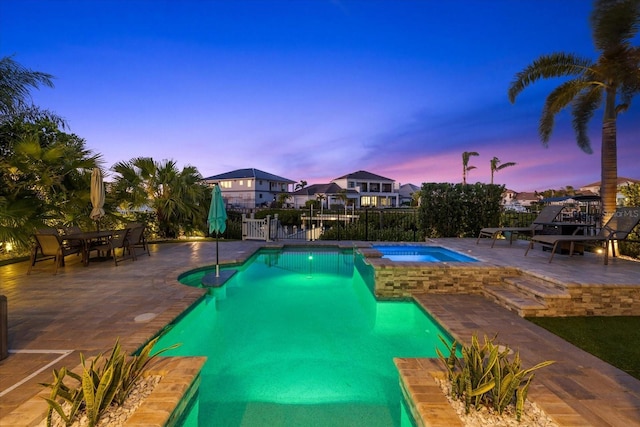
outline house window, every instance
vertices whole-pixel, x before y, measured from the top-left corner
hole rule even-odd
[[[378,183],[371,183],[370,186],[369,191],[372,192],[380,192],[380,184]]]
[[[368,190],[369,192],[368,187],[366,182],[363,182],[359,183],[359,185],[361,189],[362,192],[367,192]]]
[[[379,199],[375,196],[362,196],[361,199],[361,206],[376,206],[377,204],[377,199]]]
[[[355,188],[355,182],[353,181],[348,181],[348,188]]]
[[[244,181],[243,180],[239,180],[239,184],[240,186],[244,186]]]
[[[382,184],[382,191],[386,193],[391,193],[392,191],[392,185],[389,183],[386,183]]]
[[[227,188],[227,189],[232,187],[232,183],[229,181],[222,181],[218,183],[221,188]]]
[[[252,180],[247,180],[247,187],[251,188],[252,186]]]

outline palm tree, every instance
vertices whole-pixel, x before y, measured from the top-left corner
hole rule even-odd
[[[468,171],[469,171],[476,168],[475,166],[469,166],[468,163],[470,159],[471,156],[479,156],[479,152],[466,152],[466,151],[462,153],[463,175],[463,184],[466,184],[466,180]]]
[[[494,184],[494,172],[496,172],[506,168],[514,166],[518,163],[513,162],[501,163],[501,162],[498,157],[494,157],[490,160],[491,176],[491,184]]]
[[[547,145],[554,126],[555,115],[570,105],[578,146],[588,154],[592,152],[587,132],[587,125],[597,109],[604,105],[601,152],[601,197],[604,216],[603,223],[609,219],[616,207],[617,177],[617,140],[616,136],[617,114],[628,109],[632,99],[640,90],[640,47],[631,45],[640,25],[640,0],[596,0],[591,16],[592,36],[600,57],[595,61],[569,53],[555,53],[541,56],[516,75],[509,88],[509,99],[513,103],[518,95],[529,85],[543,78],[571,77],[562,83],[547,96],[540,121],[539,131],[543,144]]]
[[[279,207],[283,207],[292,196],[290,194],[286,193],[282,192],[284,193],[279,193],[277,197],[277,202],[279,206]]]
[[[294,188],[294,192],[295,191],[302,189],[307,186],[307,181],[303,180],[299,181],[301,182],[295,184]]]
[[[10,57],[3,57],[0,61],[0,115],[4,116],[8,115],[11,116],[30,107],[30,89],[34,88],[37,89],[41,85],[53,87],[53,76],[49,74],[41,72],[33,71],[24,67],[15,61]]]
[[[9,242],[13,247],[22,248],[30,244],[30,236],[36,228],[54,225],[59,226],[89,222],[90,190],[90,170],[99,164],[99,157],[84,148],[84,140],[72,134],[67,134],[57,129],[53,123],[41,121],[37,123],[15,126],[4,123],[0,128],[17,130],[16,137],[9,140],[12,149],[6,155],[0,156],[0,242]]]
[[[201,185],[202,177],[196,168],[192,166],[185,166],[180,172],[174,160],[166,160],[161,163],[155,162],[152,158],[140,157],[127,162],[118,162],[111,169],[118,174],[115,178],[111,190],[124,209],[128,210],[146,206],[153,209],[156,214],[161,235],[165,237],[176,237],[181,230],[204,229],[208,206],[207,199],[209,192],[206,186]]]

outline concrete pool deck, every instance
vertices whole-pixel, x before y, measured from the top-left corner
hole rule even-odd
[[[213,264],[215,257],[215,243],[207,242],[151,245],[151,256],[141,255],[137,261],[124,261],[116,267],[112,262],[92,262],[85,268],[78,257],[67,256],[67,265],[54,276],[50,262],[37,263],[30,277],[26,275],[28,261],[0,267],[0,293],[8,298],[10,357],[0,362],[0,426],[32,426],[26,412],[41,410],[41,403],[30,408],[34,396],[44,390],[38,383],[51,381],[52,368],[75,367],[79,362],[79,353],[94,355],[111,348],[118,337],[125,350],[134,351],[202,296],[204,290],[180,285],[176,279],[179,273],[196,267]],[[466,341],[475,332],[491,335],[498,333],[501,341],[520,351],[525,367],[550,358],[558,363],[537,372],[535,382],[563,401],[575,412],[594,426],[640,426],[640,381],[584,352],[479,295],[425,295],[417,300],[455,336]],[[640,263],[617,259],[604,266],[601,257],[592,254],[570,257],[557,255],[551,265],[547,262],[549,253],[537,250],[524,257],[524,244],[500,242],[492,250],[488,241],[475,245],[475,239],[442,239],[435,242],[479,258],[494,265],[513,266],[558,280],[640,288]],[[223,263],[244,261],[265,242],[232,242],[220,241],[220,259]],[[322,242],[322,244],[352,246],[354,242]],[[543,399],[545,391],[535,389],[531,394]],[[569,416],[562,425],[576,425]]]

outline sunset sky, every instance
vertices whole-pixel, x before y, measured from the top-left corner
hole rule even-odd
[[[356,170],[366,170],[405,183],[462,181],[461,153],[476,150],[481,156],[472,158],[469,182],[489,182],[491,157],[518,164],[497,173],[494,181],[518,192],[584,185],[600,180],[600,135],[602,112],[598,112],[589,127],[594,154],[587,155],[576,146],[568,112],[560,114],[548,148],[542,147],[536,128],[545,97],[560,81],[540,82],[526,89],[512,106],[506,92],[515,74],[540,55],[563,50],[596,59],[589,23],[592,2],[584,0],[355,1],[343,0],[294,1],[30,0],[1,0],[0,5],[0,56],[12,55],[22,66],[55,75],[55,88],[33,91],[33,102],[66,118],[71,132],[85,139],[88,148],[102,155],[104,169],[139,156],[176,160],[179,166],[194,165],[204,177],[242,168],[256,168],[296,181],[323,183]],[[631,110],[618,117],[618,176],[640,179],[640,98],[636,98]]]

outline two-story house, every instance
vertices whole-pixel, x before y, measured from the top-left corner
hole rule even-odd
[[[295,207],[303,206],[307,200],[321,200],[323,207],[330,208],[331,204],[348,204],[356,208],[367,207],[395,207],[400,206],[400,198],[399,185],[393,180],[365,171],[358,171],[337,178],[326,184],[318,184],[298,190],[292,194]]]
[[[204,181],[209,185],[219,184],[225,203],[230,207],[251,208],[269,205],[276,200],[279,194],[289,192],[289,186],[295,183],[295,181],[275,175],[253,168],[247,169],[240,169],[205,178]]]

